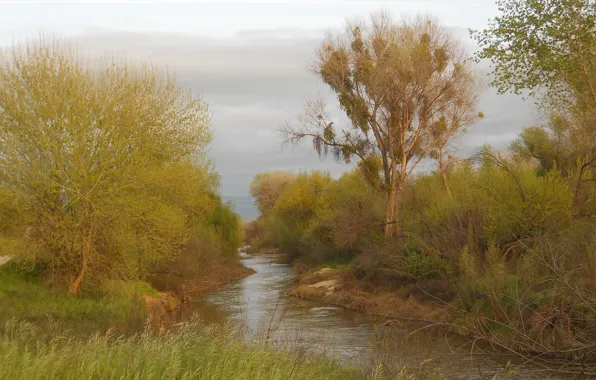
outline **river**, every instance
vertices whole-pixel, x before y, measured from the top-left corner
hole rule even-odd
[[[395,369],[404,366],[417,369],[425,359],[429,366],[439,366],[448,379],[491,379],[495,373],[503,374],[503,369],[509,358],[493,355],[470,355],[468,342],[462,338],[454,335],[439,334],[428,329],[411,334],[424,326],[418,324],[404,323],[398,326],[388,327],[373,317],[336,307],[320,305],[286,295],[293,285],[294,271],[289,265],[275,263],[276,256],[252,256],[241,253],[244,265],[255,270],[255,274],[208,294],[196,298],[190,303],[185,304],[172,315],[174,321],[186,321],[194,315],[207,323],[220,323],[231,322],[243,327],[246,339],[252,340],[269,334],[271,340],[281,346],[301,347],[335,356],[340,360],[364,368],[373,358],[380,359],[390,368]],[[525,366],[521,369],[511,366],[515,373],[508,374],[508,379],[559,379]]]

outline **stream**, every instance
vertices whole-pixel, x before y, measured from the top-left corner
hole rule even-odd
[[[248,267],[254,269],[256,273],[205,295],[198,296],[191,302],[183,305],[172,314],[173,321],[185,321],[194,316],[206,323],[223,323],[230,322],[242,326],[246,340],[255,340],[257,336],[263,337],[269,332],[270,340],[279,346],[300,347],[334,356],[339,360],[365,369],[374,357],[383,361],[391,370],[405,366],[416,369],[426,360],[428,364],[440,368],[448,379],[491,379],[496,373],[502,379],[503,370],[510,358],[490,354],[484,355],[470,355],[470,343],[460,336],[440,334],[427,328],[409,335],[425,326],[414,323],[404,323],[390,327],[384,325],[381,320],[367,315],[332,306],[326,306],[286,295],[293,285],[294,269],[288,265],[275,263],[276,255],[254,256],[241,253],[243,264]],[[510,366],[515,373],[508,373],[508,379],[558,379],[526,365],[522,369]]]

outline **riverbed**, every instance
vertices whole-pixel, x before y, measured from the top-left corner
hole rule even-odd
[[[393,371],[404,366],[415,369],[425,362],[425,367],[439,367],[449,379],[491,379],[495,374],[506,375],[510,379],[559,379],[527,366],[522,369],[511,364],[506,372],[505,367],[511,358],[489,354],[483,355],[470,355],[470,343],[461,337],[451,334],[439,333],[420,324],[403,322],[390,327],[385,325],[382,320],[363,314],[332,306],[321,305],[286,295],[293,285],[294,271],[290,265],[276,263],[276,255],[254,256],[241,253],[244,265],[255,270],[254,274],[206,295],[195,297],[191,303],[184,304],[171,316],[174,321],[185,321],[194,316],[206,323],[230,323],[241,326],[246,340],[268,339],[281,347],[301,348],[333,356],[344,362],[364,368],[372,362],[382,362]]]

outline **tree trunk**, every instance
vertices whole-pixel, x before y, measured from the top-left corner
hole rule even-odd
[[[445,164],[443,147],[441,146],[440,145],[439,150],[438,163],[442,178],[449,198],[452,198],[452,195],[448,181],[446,172],[447,168]]]
[[[445,187],[449,198],[452,198],[452,194],[450,188],[447,177],[446,168],[444,163],[442,159],[439,162],[439,166],[444,184]]]
[[[86,237],[84,233],[83,237],[81,253],[82,257],[81,267],[78,274],[70,285],[69,290],[69,294],[77,294],[80,284],[87,270],[92,243],[93,237],[93,229],[91,225],[88,229]]]
[[[387,196],[386,211],[385,215],[384,234],[385,238],[391,238],[395,236],[396,227],[397,221],[395,217],[396,208],[397,192],[397,187],[395,184],[391,184]]]
[[[394,236],[400,236],[401,232],[401,222],[402,206],[403,194],[405,189],[405,185],[399,184],[396,188],[395,202],[394,207],[395,208],[394,215],[395,220],[394,229]]]

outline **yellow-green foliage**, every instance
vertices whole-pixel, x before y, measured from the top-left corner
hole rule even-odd
[[[592,311],[596,310],[595,289],[596,219],[590,216],[590,194],[596,190],[593,181],[582,181],[580,191],[576,191],[578,174],[572,171],[563,176],[559,170],[538,171],[536,165],[517,156],[509,156],[486,147],[477,157],[452,166],[447,174],[451,191],[447,192],[441,173],[421,173],[408,183],[403,202],[403,237],[387,241],[382,234],[384,196],[369,183],[362,167],[335,180],[317,173],[302,174],[279,195],[271,212],[259,221],[267,237],[293,258],[313,263],[324,261],[353,259],[355,273],[384,288],[402,286],[409,281],[448,280],[455,288],[451,300],[463,315],[461,319],[474,334],[521,349],[532,340],[547,339],[550,333],[570,345],[596,342],[592,327],[596,326]],[[583,170],[582,179],[591,179],[591,171]],[[554,318],[559,322],[549,325],[549,318]],[[513,332],[527,330],[524,336]],[[551,349],[550,343],[539,349]],[[568,321],[566,331],[561,321]]]
[[[210,115],[204,101],[176,84],[174,77],[149,65],[135,66],[111,59],[100,62],[88,62],[65,42],[40,40],[4,52],[0,59],[0,143],[2,150],[0,161],[0,234],[4,250],[11,254],[27,255],[50,266],[50,273],[56,282],[68,284],[70,291],[75,293],[85,276],[121,279],[142,279],[154,264],[165,259],[172,260],[189,240],[196,229],[212,229],[225,246],[224,250],[229,254],[239,245],[239,221],[214,193],[218,182],[204,148],[211,140]],[[16,209],[19,216],[12,221]]]
[[[294,248],[299,246],[302,235],[311,228],[313,224],[329,207],[328,201],[324,195],[324,192],[332,180],[328,173],[313,172],[312,174],[302,173],[281,193],[275,203],[271,214],[264,219],[266,233],[265,240],[285,248]]]
[[[542,176],[537,176],[532,168],[522,163],[510,162],[502,162],[503,168],[498,167],[489,160],[478,172],[478,185],[482,198],[478,200],[482,202],[486,215],[484,229],[488,239],[492,239],[500,243],[530,236],[554,233],[568,226],[572,217],[572,192],[561,176],[557,171],[551,171]]]
[[[264,215],[268,214],[272,210],[277,199],[284,190],[295,180],[296,176],[293,172],[285,171],[274,171],[257,174],[250,184],[250,193],[256,200],[256,205],[260,212]]]
[[[452,169],[449,175],[452,195],[447,194],[438,173],[421,175],[409,185],[404,213],[408,233],[408,246],[423,255],[438,259],[442,264],[442,275],[456,281],[459,296],[455,301],[463,313],[471,313],[471,317],[462,318],[473,333],[516,349],[527,349],[532,340],[541,341],[549,336],[564,340],[567,345],[591,344],[596,338],[591,332],[596,321],[590,316],[595,309],[593,256],[596,237],[596,220],[585,216],[587,202],[580,204],[574,202],[577,179],[572,172],[566,177],[557,170],[537,171],[535,166],[516,157],[508,158],[486,147],[476,161],[462,164]],[[589,194],[594,186],[587,182],[582,184],[581,194]],[[533,350],[555,349],[550,342],[540,347],[531,346]],[[411,265],[405,268],[412,274],[413,269]],[[564,327],[561,320],[567,321]]]
[[[325,190],[331,181],[329,174],[315,171],[311,175],[304,173],[299,175],[293,183],[284,191],[280,195],[274,206],[274,211],[277,215],[290,217],[294,219],[299,225],[308,223],[309,220],[325,212],[329,206],[328,201],[323,195]]]
[[[381,220],[384,206],[383,198],[369,184],[358,168],[355,172],[344,174],[339,180],[333,180],[328,174],[315,171],[309,174],[302,173],[280,193],[273,206],[271,212],[261,217],[259,221],[265,232],[265,241],[278,246],[286,252],[291,254],[291,258],[300,258],[312,262],[353,257],[357,250],[362,239],[382,236]]]
[[[494,241],[497,246],[538,235],[554,234],[568,227],[573,219],[573,193],[565,178],[556,171],[549,172],[542,176],[537,176],[533,167],[525,163],[497,157],[496,153],[487,150],[481,157],[479,165],[475,167],[468,163],[460,165],[449,174],[452,196],[445,192],[439,173],[421,176],[411,183],[407,192],[404,211],[407,228],[415,239],[427,242],[422,248],[434,254],[445,256],[457,256],[464,245],[469,245],[472,250],[479,244],[486,248],[489,241]]]

